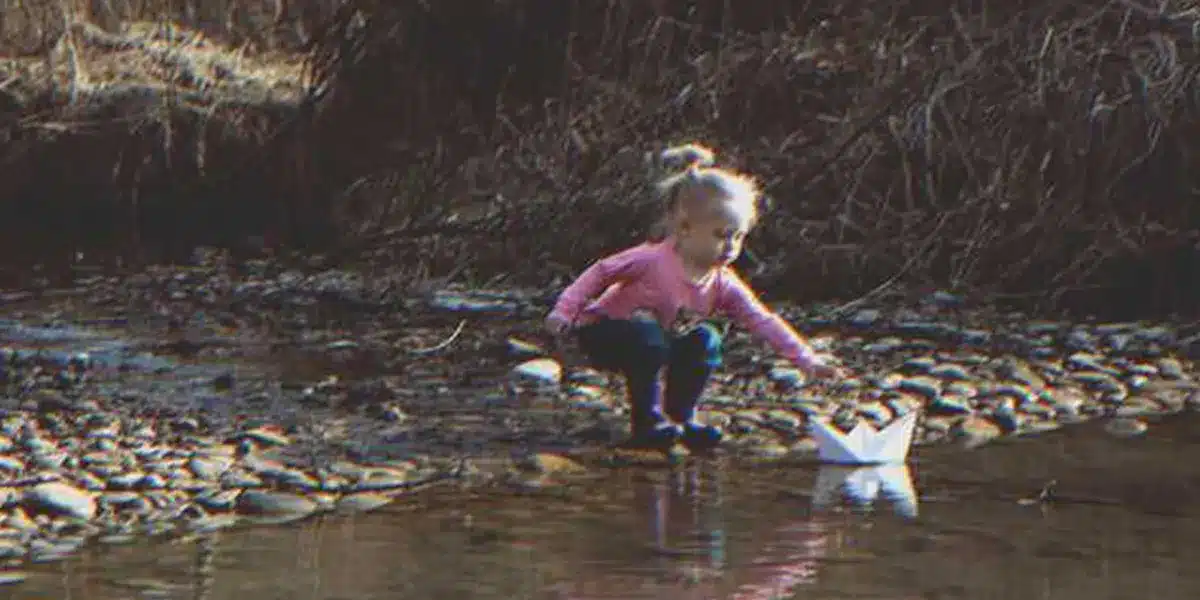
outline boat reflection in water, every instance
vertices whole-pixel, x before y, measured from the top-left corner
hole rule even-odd
[[[685,600],[772,600],[789,597],[807,584],[816,583],[821,563],[847,550],[844,531],[847,518],[843,506],[867,511],[886,501],[895,513],[906,518],[916,517],[918,501],[907,464],[866,466],[821,465],[816,477],[810,510],[798,510],[804,515],[779,526],[777,517],[760,530],[728,532],[721,516],[733,507],[725,506],[719,473],[704,473],[700,466],[672,473],[667,481],[636,481],[631,506],[645,524],[644,539],[628,539],[631,533],[614,528],[613,537],[629,540],[624,546],[626,569],[607,569],[607,575],[592,580],[584,573],[553,588],[557,598],[579,600],[603,598]]]
[[[812,506],[817,511],[830,508],[838,504],[840,500],[848,500],[862,509],[871,508],[879,497],[890,503],[897,514],[907,518],[916,518],[918,513],[918,501],[908,464],[887,464],[885,465],[858,466],[823,465],[819,470],[813,493]]]

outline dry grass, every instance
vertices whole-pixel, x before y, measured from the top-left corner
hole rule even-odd
[[[173,23],[190,30],[198,31],[224,45],[235,47],[248,47],[254,52],[298,50],[305,43],[310,32],[339,3],[335,0],[311,0],[305,3],[294,0],[0,0],[0,55],[40,56],[59,43],[68,23],[86,23],[112,34],[125,33],[131,24],[147,22]]]
[[[0,137],[0,177],[7,182],[0,194],[4,252],[10,261],[41,261],[49,251],[59,258],[92,253],[183,255],[195,242],[235,240],[262,231],[290,214],[280,198],[306,188],[305,174],[294,169],[294,134],[306,95],[304,76],[304,19],[314,16],[273,12],[276,2],[140,2],[129,0],[2,0],[0,8]]]
[[[668,142],[700,138],[725,151],[727,159],[762,174],[779,207],[752,243],[764,261],[762,284],[806,298],[856,295],[906,282],[1044,299],[1050,305],[1073,295],[1144,308],[1196,310],[1200,211],[1196,172],[1200,69],[1193,29],[1200,26],[1200,4],[1170,0],[1150,10],[1132,0],[957,2],[842,0],[804,3],[499,1],[471,16],[450,6],[356,0],[314,53],[315,72],[327,89],[324,145],[354,161],[330,173],[348,181],[388,165],[419,165],[420,179],[379,195],[375,206],[407,197],[406,226],[384,231],[398,257],[424,257],[435,242],[485,276],[544,259],[576,271],[600,253],[637,239],[656,208],[646,192],[642,153]],[[490,217],[440,229],[429,224],[446,217],[446,207],[465,201]]]
[[[778,207],[754,238],[761,286],[802,299],[882,293],[904,286],[939,285],[1002,296],[1035,297],[1050,305],[1080,297],[1164,310],[1200,307],[1196,155],[1199,4],[1173,0],[1150,9],[1134,0],[959,2],[837,0],[791,3],[660,0],[522,0],[472,3],[366,0],[316,2],[305,16],[275,10],[274,2],[3,1],[0,45],[10,56],[0,69],[0,135],[7,135],[0,163],[6,224],[79,237],[161,238],[183,250],[190,243],[275,228],[304,243],[338,232],[346,254],[429,272],[546,280],[575,272],[599,254],[636,240],[655,216],[642,156],[666,143],[696,138],[718,146],[726,160],[762,174]]]
[[[84,22],[71,28],[71,56],[60,50],[49,60],[34,57],[9,59],[3,63],[4,74],[14,84],[6,89],[10,100],[25,107],[42,102],[54,102],[54,98],[39,98],[46,95],[58,96],[66,113],[109,101],[125,104],[131,94],[144,96],[142,103],[161,104],[165,95],[174,94],[195,104],[209,106],[222,103],[247,104],[300,103],[305,93],[303,56],[295,54],[252,55],[213,42],[201,34],[170,23],[135,22],[126,24],[122,34],[111,34]]]

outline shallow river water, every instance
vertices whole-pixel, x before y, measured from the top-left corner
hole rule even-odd
[[[699,461],[673,468],[604,470],[560,486],[518,491],[486,488],[465,495],[443,486],[416,493],[377,511],[354,516],[329,515],[285,525],[233,528],[203,537],[89,546],[63,560],[25,565],[21,572],[0,572],[0,596],[17,600],[48,599],[93,600],[144,599],[232,600],[246,598],[304,600],[439,599],[850,599],[1163,599],[1200,597],[1200,465],[1200,416],[1188,412],[1172,417],[1148,417],[1149,431],[1136,437],[1117,437],[1100,421],[1068,426],[1054,432],[1002,440],[972,450],[953,444],[917,447],[907,467],[852,470],[810,466],[736,467],[727,462]],[[89,323],[86,328],[29,325],[18,316],[0,320],[0,338],[8,347],[45,353],[64,363],[87,351],[102,383],[115,372],[159,373],[163,376],[111,377],[115,387],[137,382],[146,393],[188,404],[183,409],[213,413],[227,406],[229,394],[215,384],[229,378],[242,394],[278,386],[279,372],[231,351],[241,339],[204,338],[209,353],[200,361],[148,352],[164,339],[129,336],[121,324]]]
[[[869,598],[1060,599],[1193,598],[1200,594],[1200,505],[1200,470],[1192,459],[1200,448],[1200,419],[1184,416],[1153,424],[1145,437],[1121,439],[1088,425],[968,451],[954,448],[918,448],[907,473],[819,471],[815,468],[726,469],[716,464],[697,464],[675,470],[622,470],[562,493],[465,499],[424,495],[360,517],[329,517],[297,524],[226,531],[213,538],[95,548],[65,562],[30,566],[27,581],[9,590],[13,599],[111,600],[133,598],[230,600],[244,598],[304,600],[367,599],[660,598],[664,599]],[[882,475],[875,500],[825,505],[822,490],[850,476],[860,494]],[[902,498],[907,475],[920,498],[915,506]]]

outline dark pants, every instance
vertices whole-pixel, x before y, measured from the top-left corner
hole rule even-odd
[[[711,324],[702,324],[681,335],[669,333],[656,321],[648,318],[635,318],[628,320],[604,319],[578,329],[577,334],[580,345],[594,367],[619,373],[625,377],[631,406],[631,418],[634,436],[646,432],[668,419],[681,424],[690,421],[694,416],[696,405],[712,372],[721,362],[721,334]],[[666,388],[664,396],[659,375],[666,369]]]

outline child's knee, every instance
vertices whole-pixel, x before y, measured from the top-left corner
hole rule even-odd
[[[723,341],[721,332],[713,325],[709,323],[702,323],[689,331],[677,343],[685,347],[679,349],[701,360],[710,367],[717,367],[722,361],[722,347]]]
[[[641,361],[651,364],[661,365],[667,361],[670,348],[670,343],[666,333],[658,321],[652,318],[634,315],[629,321],[631,335],[629,341],[630,346],[629,351]]]
[[[596,367],[624,371],[642,371],[653,372],[665,365],[669,357],[669,341],[661,326],[655,320],[636,317],[626,320],[608,319],[586,326],[578,332],[581,344]]]

